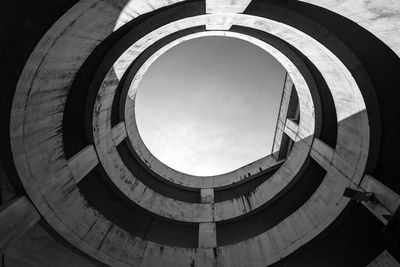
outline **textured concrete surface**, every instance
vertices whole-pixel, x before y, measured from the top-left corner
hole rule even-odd
[[[183,221],[206,222],[226,220],[238,216],[243,215],[263,205],[270,200],[283,188],[289,183],[296,173],[296,168],[301,168],[301,162],[305,160],[309,146],[297,146],[298,153],[287,160],[293,159],[294,163],[285,163],[282,172],[278,172],[273,178],[268,180],[248,199],[241,198],[217,203],[213,205],[205,204],[191,204],[167,198],[153,191],[137,180],[122,163],[121,159],[112,143],[110,122],[112,98],[116,91],[118,81],[115,80],[114,71],[118,70],[120,76],[137,57],[138,51],[142,51],[147,47],[164,36],[180,29],[200,24],[206,24],[211,16],[200,16],[193,21],[185,19],[170,24],[163,28],[150,33],[135,43],[119,57],[117,61],[109,71],[99,92],[93,116],[95,131],[95,143],[100,160],[108,175],[122,192],[137,204],[161,216]],[[139,82],[145,71],[154,60],[169,48],[183,41],[178,39],[160,52],[154,54],[141,69],[135,78],[128,95],[125,113],[129,120],[125,121],[129,138],[143,160],[153,170],[158,167],[156,172],[180,184],[191,186],[198,184],[206,188],[216,184],[220,186],[235,182],[237,178],[244,179],[247,173],[254,174],[260,171],[260,167],[264,170],[272,166],[261,164],[265,159],[275,162],[272,156],[267,157],[230,173],[218,176],[204,177],[198,177],[182,174],[166,166],[160,162],[148,151],[140,137],[134,118],[134,98]],[[286,68],[292,76],[300,93],[300,105],[302,109],[301,133],[305,136],[310,137],[313,131],[314,121],[306,118],[313,118],[313,105],[307,83],[296,67],[287,57],[271,46],[256,39],[238,34],[228,33],[208,32],[200,34],[194,34],[182,40],[186,40],[205,35],[224,35],[248,40],[266,50],[278,59]],[[282,175],[291,173],[283,179]]]
[[[284,83],[279,112],[275,132],[274,141],[272,149],[272,153],[277,160],[285,158],[290,150],[288,136],[284,135],[284,131],[287,118],[295,117],[295,110],[294,106],[298,106],[298,102],[293,82],[289,75],[286,75]]]
[[[206,13],[242,13],[246,8],[251,1],[252,0],[206,0]]]
[[[385,250],[385,251],[380,254],[374,261],[367,265],[367,267],[399,267],[400,265],[390,254],[389,252]]]
[[[74,178],[76,183],[77,183],[89,173],[99,162],[96,152],[93,146],[92,145],[87,147],[76,155],[72,157],[72,158],[68,160],[68,166]]]
[[[312,79],[307,76],[307,84],[299,71],[290,60],[296,60],[296,65],[302,66],[302,73],[306,69],[293,56],[289,59],[284,55],[271,46],[252,37],[241,34],[225,32],[204,32],[186,36],[168,44],[153,54],[153,56],[146,61],[135,76],[129,91],[130,98],[127,99],[126,104],[125,116],[128,134],[133,147],[145,163],[155,172],[174,183],[190,187],[199,188],[220,187],[235,183],[247,178],[260,172],[260,168],[264,171],[277,163],[272,156],[268,156],[229,173],[221,175],[206,177],[199,177],[185,174],[175,171],[164,164],[154,157],[146,147],[143,142],[138,131],[134,115],[134,105],[135,97],[140,81],[148,67],[163,53],[172,47],[184,41],[203,36],[212,36],[214,35],[238,38],[248,41],[262,48],[267,52],[275,56],[278,61],[285,67],[294,78],[299,90],[304,92],[301,101],[303,116],[313,117],[313,111],[309,92],[308,86],[312,86]],[[308,134],[312,133],[313,127],[312,121],[308,126]],[[123,59],[124,64],[129,59]]]
[[[24,197],[18,197],[0,206],[0,254],[3,254],[10,244],[11,244],[17,240],[34,225],[39,221],[40,217],[39,213],[37,212],[35,208],[27,198],[23,196]]]
[[[394,214],[400,203],[400,196],[372,177],[368,175],[365,175],[362,180],[360,185],[351,181],[348,187],[365,192],[371,192],[375,194],[378,201],[378,203],[368,202],[361,203],[385,225],[389,222],[385,216]],[[349,179],[339,170],[330,164],[335,159],[335,151],[320,140],[318,139],[314,139],[313,148],[311,152],[311,156],[324,168],[335,175],[339,179]]]
[[[214,201],[214,189],[210,188],[208,189],[201,189],[200,193],[201,195],[201,203],[213,203]]]
[[[373,177],[369,175],[365,175],[360,185],[361,188],[367,192],[373,192],[377,200],[392,214],[394,214],[399,207],[400,205],[400,196],[383,184],[381,183]]]
[[[5,172],[2,164],[0,164],[0,203],[2,204],[7,202],[16,196],[15,190],[13,188],[10,183],[6,173]]]
[[[78,253],[55,238],[47,232],[40,223],[37,223],[9,247],[8,248],[4,255],[4,262],[6,267],[54,267],[52,266],[68,267],[75,266],[84,267],[105,266],[102,264],[94,261],[87,256]]]
[[[290,119],[286,119],[286,125],[285,123],[284,133],[288,135],[292,140],[296,142],[301,139],[306,137],[300,137],[298,136],[299,128],[298,124],[294,122]]]
[[[134,113],[134,97],[138,88],[141,78],[150,65],[163,53],[168,49],[181,42],[203,36],[217,35],[235,37],[243,39],[259,45],[268,52],[274,54],[277,58],[295,77],[299,77],[298,70],[292,67],[294,63],[288,63],[288,60],[282,54],[278,53],[272,47],[262,43],[248,36],[233,33],[213,32],[207,33],[199,33],[186,36],[168,44],[158,51],[147,61],[142,66],[134,79],[129,92],[131,99],[127,99],[125,115],[128,132],[128,135],[137,153],[142,159],[151,169],[165,178],[173,182],[185,186],[199,188],[218,187],[228,185],[244,179],[250,175],[254,175],[260,172],[260,166],[263,171],[273,166],[276,162],[272,157],[268,156],[232,172],[222,175],[206,177],[200,177],[184,174],[176,171],[163,164],[150,153],[144,144],[140,137],[135,120]],[[307,109],[304,105],[303,112],[312,112],[311,109]],[[298,78],[298,83],[301,83],[302,78]],[[306,87],[300,89],[308,90]]]
[[[215,223],[200,223],[199,226],[199,243],[198,247],[201,248],[214,248],[217,246],[216,235],[216,228]]]
[[[400,206],[400,196],[394,192],[389,188],[377,180],[373,177],[369,175],[365,175],[361,183],[357,189],[361,189],[362,191],[375,193],[373,194],[378,201],[378,203],[370,202],[363,202],[363,205],[367,207],[367,209],[371,211],[382,223],[386,225],[389,222],[385,216],[392,215],[392,217]]]
[[[239,254],[234,252],[237,250],[250,252],[250,250],[243,249],[244,244],[249,247],[259,247],[257,244],[261,241],[262,245],[272,248],[266,251],[261,251],[257,249],[252,249],[250,254],[241,254],[240,257],[248,260],[251,259],[250,263],[255,266],[264,265],[271,263],[283,256],[288,254],[303,244],[325,228],[329,224],[329,220],[322,221],[321,219],[331,218],[330,220],[334,219],[342,206],[335,206],[333,210],[331,206],[324,206],[324,212],[315,207],[323,204],[319,201],[329,196],[326,192],[326,188],[331,188],[329,183],[333,179],[327,179],[321,191],[316,193],[301,209],[280,223],[274,228],[255,239],[251,239],[245,242],[221,248],[221,256],[217,260],[223,265],[240,266],[246,263],[238,258]],[[293,45],[302,50],[315,64],[319,66],[327,81],[332,81],[330,87],[333,94],[340,94],[344,90],[352,92],[352,89],[346,88],[346,84],[335,84],[333,78],[337,81],[337,76],[344,75],[349,86],[355,90],[357,87],[353,84],[350,76],[345,72],[337,59],[327,51],[318,46],[312,45],[315,41],[306,36],[295,31],[289,27],[278,24],[270,20],[257,18],[243,15],[236,15],[231,17],[235,19],[235,24],[246,26],[258,27],[262,30],[272,33],[287,40]],[[70,201],[63,201],[63,205],[58,204],[58,213],[68,214],[68,210],[74,211],[76,217],[78,213],[82,213],[80,217],[87,218],[89,221],[94,219],[96,223],[96,227],[89,227],[93,230],[86,229],[91,223],[85,227],[82,220],[78,222],[70,218],[63,221],[75,229],[75,234],[87,235],[88,230],[92,233],[96,228],[107,229],[105,239],[98,239],[94,234],[93,239],[88,237],[85,239],[98,244],[102,248],[94,250],[90,249],[88,252],[93,253],[104,260],[103,255],[113,253],[113,247],[118,246],[123,243],[123,239],[117,239],[118,235],[120,238],[126,235],[119,232],[121,231],[105,220],[96,219],[97,216],[90,216],[86,215],[90,210],[82,203],[76,201],[80,198],[73,191],[67,196]],[[206,15],[180,21],[179,24],[174,25],[172,24],[159,29],[159,33],[170,31],[167,29],[177,30],[196,25],[206,24],[213,15]],[[309,127],[313,117],[301,114],[300,118],[299,131],[304,133],[304,136],[309,136],[313,131],[313,127]],[[275,190],[269,191],[258,190],[260,196],[264,196],[268,193],[267,197],[271,197],[281,190],[277,189],[283,186],[282,182],[289,182],[281,179]],[[149,38],[137,44],[136,50],[143,51],[148,45]],[[123,73],[121,67],[127,67],[126,63],[120,66],[117,61],[118,68],[113,70],[120,75]],[[308,98],[301,89],[299,92],[299,100]],[[227,207],[220,215],[234,211],[233,207]],[[208,252],[199,250],[195,257],[202,257]],[[297,214],[311,213],[301,219],[296,218]],[[294,232],[290,230],[296,224],[296,228],[305,227]],[[285,28],[285,31],[276,31],[277,26]],[[254,204],[259,205],[266,201],[257,200]],[[141,251],[130,247],[124,247],[132,251]],[[197,219],[202,217],[190,215],[189,218]],[[347,108],[345,114],[340,114],[343,116],[352,111]],[[149,256],[149,260],[157,258],[157,254],[153,254],[154,258]],[[162,36],[156,35],[158,37],[149,39],[154,41]],[[175,257],[177,263],[181,262],[179,257]],[[107,136],[98,131],[99,136]],[[81,243],[75,243],[79,246],[84,249]],[[159,212],[170,211],[167,208]],[[189,252],[182,249],[181,250],[184,254]],[[292,167],[292,172],[299,165]],[[322,64],[321,57],[326,60]],[[102,101],[101,104],[105,104],[108,101]],[[125,257],[128,254],[118,254]],[[218,218],[214,217],[215,221],[223,217]],[[268,253],[268,258],[263,257]],[[297,90],[302,86],[296,86]],[[335,102],[341,98],[335,98]],[[287,175],[279,177],[282,178],[287,177]],[[108,240],[114,240],[111,244]],[[154,210],[155,206],[149,207]],[[338,116],[340,120],[344,117]],[[111,131],[108,135],[112,137]],[[146,251],[150,248],[148,244]],[[326,65],[326,61],[331,62]],[[332,78],[332,73],[336,74]],[[289,163],[285,166],[290,167]],[[338,194],[331,190],[330,192]],[[70,242],[72,236],[69,236]],[[319,55],[316,51],[320,51]],[[304,127],[305,123],[308,127]],[[313,230],[309,228],[313,226]]]
[[[122,122],[120,123],[112,129],[112,135],[115,146],[116,146],[122,142],[127,136],[126,130],[124,122]]]
[[[371,1],[365,1],[359,0],[355,1],[349,0],[326,0],[322,1],[310,0],[300,0],[305,2],[328,9],[345,17],[352,20],[375,35],[391,48],[400,57],[400,41],[397,37],[398,33],[400,30],[400,3],[395,0]]]
[[[167,217],[171,215],[171,211],[182,210],[187,214],[173,214],[173,219],[195,220],[199,218],[215,221],[244,216],[272,200],[284,190],[301,168],[310,150],[312,158],[327,171],[326,176],[313,194],[300,208],[265,232],[245,241],[215,249],[207,248],[190,249],[167,246],[144,240],[122,229],[90,206],[80,192],[75,179],[92,169],[84,160],[75,161],[81,154],[69,159],[65,157],[61,133],[63,110],[70,86],[80,66],[98,44],[114,31],[133,18],[157,8],[175,3],[170,1],[92,1],[82,0],[50,29],[32,53],[18,83],[11,119],[11,140],[15,165],[26,191],[40,212],[57,232],[78,248],[105,263],[116,266],[236,266],[266,266],[282,259],[314,238],[328,228],[347,206],[349,200],[342,197],[343,189],[348,186],[364,186],[384,193],[386,188],[368,183],[364,172],[370,147],[370,124],[375,123],[368,118],[366,104],[360,90],[370,86],[367,72],[352,51],[336,37],[310,21],[297,16],[291,16],[299,27],[308,27],[314,31],[308,34],[271,19],[239,14],[212,14],[185,19],[174,25],[167,25],[136,46],[126,57],[132,57],[169,32],[197,25],[222,25],[224,30],[229,25],[237,25],[256,29],[283,39],[300,51],[320,72],[330,91],[336,111],[337,136],[335,145],[329,145],[320,139],[313,139],[313,134],[318,132],[317,114],[308,113],[300,106],[300,118],[296,138],[300,138],[295,144],[287,160],[273,178],[260,185],[247,203],[244,198],[228,203],[211,205],[215,210],[202,217],[189,211],[194,205],[174,206],[176,202],[166,202],[169,206],[163,208],[165,197],[155,201],[156,195],[149,191],[147,198],[140,198],[146,189],[142,186],[136,197],[137,203],[149,203],[145,208]],[[377,36],[398,55],[398,16],[399,4],[395,1],[344,1],[307,1],[346,16]],[[104,158],[110,157],[113,161],[117,156],[109,153],[125,138],[124,124],[120,124],[113,128],[109,125],[98,124],[96,150],[102,164],[110,167],[114,161],[105,164]],[[300,105],[311,105],[313,100],[303,88],[311,86],[307,68],[301,67],[301,61],[294,64],[299,70],[299,77],[292,77],[297,91]],[[108,94],[118,82],[113,76],[104,94],[100,95],[102,107],[112,104],[112,96]],[[112,71],[120,80],[130,62],[117,62]],[[397,206],[397,198],[381,198],[390,211]],[[98,107],[99,121],[107,121],[104,109]],[[199,245],[214,239],[215,234],[207,237]],[[211,231],[199,231],[199,240]],[[336,48],[331,52],[323,43]],[[92,148],[89,155],[92,160],[95,155]],[[104,150],[97,149],[101,140]],[[319,36],[323,40],[318,41],[311,36]],[[278,16],[287,17],[282,13],[277,12]],[[195,207],[196,212],[204,212]]]

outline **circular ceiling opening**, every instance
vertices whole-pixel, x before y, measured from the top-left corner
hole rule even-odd
[[[260,48],[248,42],[235,38],[208,36],[190,40],[172,48],[159,57],[148,69],[142,79],[136,96],[135,113],[138,130],[145,145],[156,158],[173,169],[188,174],[200,176],[208,176],[222,174],[234,170],[270,154],[271,152],[284,81],[285,71],[281,64],[273,57]]]

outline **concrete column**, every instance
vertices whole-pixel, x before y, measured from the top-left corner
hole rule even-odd
[[[201,189],[200,193],[201,195],[201,203],[214,203],[214,190],[213,188],[210,188],[206,189]]]
[[[290,147],[291,142],[288,136],[284,134],[285,130],[286,120],[289,118],[296,118],[298,115],[298,100],[293,81],[288,74],[286,74],[284,84],[282,95],[280,108],[278,116],[277,124],[275,132],[274,141],[272,151],[272,153],[277,160],[281,160],[286,157]]]
[[[208,223],[200,223],[199,226],[199,230],[198,247],[201,248],[213,248],[217,246],[216,235],[216,226],[215,222],[210,222]],[[214,189],[212,188],[209,188],[205,189],[201,189],[200,193],[201,195],[201,203],[214,203]]]
[[[0,254],[3,254],[4,252],[11,243],[20,237],[28,230],[39,221],[40,217],[39,213],[36,210],[29,200],[25,196],[21,196],[5,204],[0,207]]]
[[[73,177],[76,182],[77,183],[89,173],[98,163],[98,158],[95,150],[93,146],[94,145],[89,145],[81,151],[75,155],[69,160],[68,161],[68,165],[72,173]]]
[[[199,232],[198,247],[201,248],[213,248],[217,246],[216,233],[216,226],[214,222],[209,222],[211,223],[200,223],[199,226]]]
[[[369,267],[400,267],[400,264],[391,256],[389,252],[385,250],[385,251],[380,254],[376,259],[366,266]]]

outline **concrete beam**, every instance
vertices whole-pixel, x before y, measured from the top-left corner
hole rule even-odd
[[[251,0],[206,0],[206,13],[214,14],[223,13],[243,13],[249,4],[250,4]]]
[[[214,203],[214,190],[213,188],[210,188],[206,189],[202,189],[200,190],[201,198],[201,203]]]
[[[217,246],[216,235],[216,227],[215,223],[200,223],[199,226],[199,232],[198,247],[201,248],[213,248]]]
[[[295,118],[298,108],[298,101],[297,96],[295,90],[294,83],[289,74],[287,73],[285,77],[283,90],[281,100],[280,108],[278,116],[273,145],[272,153],[277,160],[281,160],[286,158],[290,145],[290,140],[287,136],[283,134],[285,130],[285,126],[287,118]]]
[[[82,178],[83,178],[99,163],[96,151],[95,150],[93,145],[89,145],[81,151],[75,155],[69,160],[68,161],[68,165],[72,173],[73,177],[77,184]]]
[[[357,182],[353,181],[352,176],[347,175],[340,167],[345,161],[339,153],[321,140],[316,137],[313,142],[312,148],[310,152],[310,156],[322,167],[329,173],[342,180],[344,179],[348,181],[348,186],[354,189],[359,190]],[[361,190],[364,191],[366,190]]]
[[[364,175],[360,184],[356,184],[348,177],[342,173],[339,169],[335,168],[332,163],[335,157],[335,150],[330,147],[317,138],[314,141],[310,155],[315,160],[327,171],[333,173],[338,176],[348,179],[350,188],[364,192],[369,192],[374,193],[375,197],[379,202],[361,202],[365,207],[379,219],[385,225],[389,222],[383,215],[393,215],[400,204],[400,196],[370,175]]]
[[[369,267],[389,267],[387,266],[394,267],[400,267],[400,265],[393,257],[389,252],[385,250],[385,251],[380,254],[376,259],[366,266]]]
[[[299,128],[298,124],[292,120],[290,119],[286,119],[286,125],[285,123],[284,133],[286,133],[290,139],[291,139],[296,142],[297,140],[297,136]]]
[[[386,225],[389,221],[383,215],[394,215],[397,209],[400,205],[400,196],[383,184],[381,183],[373,177],[369,175],[365,175],[362,180],[359,186],[362,190],[366,192],[373,192],[375,197],[378,201],[378,203],[370,202],[361,202],[364,206]]]
[[[360,187],[364,189],[365,191],[374,193],[376,199],[389,211],[393,214],[395,213],[400,204],[400,196],[393,191],[389,188],[377,180],[373,177],[369,175],[365,175],[362,181],[361,182]]]
[[[112,134],[115,146],[116,146],[122,142],[127,136],[126,128],[125,127],[125,123],[123,122],[121,122],[115,126],[112,130]]]
[[[1,206],[0,207],[0,254],[3,254],[4,252],[10,244],[20,237],[34,225],[40,220],[40,215],[36,210],[27,197],[23,196],[15,199]]]
[[[334,151],[331,147],[326,144],[321,140],[317,138],[315,138],[313,142],[311,153],[311,157],[315,160],[323,167],[327,170],[330,166],[333,159]]]

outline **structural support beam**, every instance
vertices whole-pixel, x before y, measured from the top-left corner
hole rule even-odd
[[[333,161],[334,151],[332,148],[316,137],[313,141],[313,143],[310,155],[315,160],[326,170],[328,171],[331,166],[331,162]]]
[[[72,157],[68,162],[68,165],[72,173],[74,179],[76,183],[77,183],[89,173],[99,162],[96,151],[95,150],[93,145],[89,145],[77,154]]]
[[[20,237],[34,225],[40,220],[40,215],[36,210],[27,197],[23,196],[22,197],[18,197],[11,201],[5,204],[0,207],[0,254],[3,254],[4,252],[11,243]]]
[[[285,126],[284,131],[288,136],[289,138],[295,142],[297,141],[297,136],[299,128],[298,124],[296,123],[292,120],[288,118],[287,120],[286,118],[286,122]]]
[[[400,205],[400,196],[371,176],[366,174],[359,185],[350,182],[350,188],[366,193],[373,193],[375,201],[362,201],[361,203],[383,223],[386,225],[388,222],[387,216],[393,216]],[[326,170],[329,172],[334,173],[339,177],[348,179],[345,175],[335,168],[332,164],[335,152],[332,148],[319,139],[315,137],[311,151],[311,157],[317,162]]]
[[[217,246],[216,233],[216,226],[214,222],[209,222],[211,223],[200,223],[199,226],[199,230],[198,247],[201,248],[214,248]]]
[[[116,146],[122,142],[127,136],[126,128],[125,127],[125,123],[123,122],[121,122],[115,126],[112,130],[113,139]]]
[[[292,142],[288,136],[284,134],[286,126],[286,122],[288,118],[298,118],[298,99],[297,94],[295,90],[294,84],[292,80],[288,74],[286,74],[285,79],[281,100],[280,108],[278,116],[272,151],[272,153],[277,160],[281,160],[286,158]]]
[[[389,252],[385,250],[385,251],[380,254],[376,259],[366,266],[369,267],[400,267],[400,264],[391,256]]]
[[[377,180],[373,177],[369,175],[365,175],[362,180],[360,186],[360,187],[364,189],[365,191],[374,193],[375,198],[389,211],[393,214],[394,214],[400,205],[400,196],[393,191],[389,188]]]
[[[359,187],[364,191],[374,193],[374,198],[378,201],[377,203],[373,202],[362,202],[365,207],[369,210],[379,219],[386,225],[388,222],[387,215],[393,216],[400,205],[400,196],[383,184],[381,183],[373,177],[369,175],[365,175],[363,178]]]

